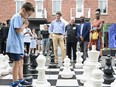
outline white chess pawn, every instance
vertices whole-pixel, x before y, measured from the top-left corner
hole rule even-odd
[[[91,76],[90,80],[89,80],[83,85],[86,87],[102,87],[103,81],[104,83],[103,74],[104,74],[102,70],[101,70],[98,68],[102,65],[98,65],[97,64],[96,69],[93,70]]]
[[[1,54],[0,55],[0,65],[1,63],[0,68],[0,75],[5,75],[9,74],[9,71],[10,73],[12,69],[11,68],[9,64],[9,57],[5,55]]]
[[[37,56],[37,61],[38,65],[36,69],[38,70],[38,77],[36,82],[34,83],[33,84],[34,87],[50,87],[51,85],[47,80],[45,74],[46,66],[45,68],[46,58],[42,55],[42,51],[38,57]]]
[[[77,61],[75,65],[76,68],[82,68],[83,67],[82,60],[81,56],[82,56],[81,52],[79,50],[77,53],[76,51],[77,57]]]
[[[64,60],[64,68],[62,72],[60,73],[62,78],[72,78],[74,74],[73,73],[70,68],[71,62],[70,64],[70,60],[67,55],[66,58]]]

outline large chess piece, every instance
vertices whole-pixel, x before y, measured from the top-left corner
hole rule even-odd
[[[103,78],[103,71],[98,68],[101,66],[97,66],[96,69],[95,69],[92,71],[90,81],[89,79],[86,83],[85,81],[84,87],[102,87],[103,81],[104,81]]]
[[[10,74],[8,73],[12,71],[12,69],[9,64],[9,57],[6,55],[0,54],[0,77],[1,75],[5,75]]]
[[[84,63],[84,68],[83,66],[84,72],[80,79],[81,83],[85,83],[86,81],[90,79],[91,75],[91,73],[93,70],[94,68],[95,70],[96,65],[101,65],[98,61],[99,53],[101,52],[97,51],[96,50],[96,46],[94,45],[93,44],[92,49],[91,51],[88,51],[88,55],[89,59],[88,57]]]
[[[82,56],[81,52],[79,50],[77,53],[76,51],[77,57],[77,61],[75,65],[76,68],[82,68],[83,67],[82,60],[81,56]]]
[[[30,75],[29,70],[29,66],[28,68],[29,64],[29,61],[28,63],[29,57],[27,53],[24,54],[24,58],[23,71],[23,77],[27,80],[25,81],[32,82],[33,77]]]
[[[36,69],[37,65],[36,58],[38,57],[34,54],[30,54],[30,69],[29,70],[30,74],[37,74],[38,72]]]
[[[46,59],[42,54],[41,52],[40,54],[37,58],[37,61],[38,65],[36,69],[38,70],[38,78],[37,79],[33,84],[34,87],[50,87],[51,85],[47,80],[45,74],[46,66],[45,68]]]
[[[70,64],[70,60],[67,55],[65,59],[64,60],[64,64],[63,62],[64,68],[63,70],[60,74],[62,78],[72,78],[74,74],[71,70],[70,68],[71,62]]]
[[[114,71],[112,67],[112,59],[109,54],[108,57],[106,60],[106,64],[104,70],[104,74],[103,79],[104,77],[104,83],[107,84],[111,84],[115,79],[113,75]]]
[[[51,56],[51,60],[49,66],[49,68],[56,68],[57,66],[57,65],[54,60],[54,56],[53,52],[49,55]]]

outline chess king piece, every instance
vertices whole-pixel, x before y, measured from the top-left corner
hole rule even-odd
[[[84,67],[83,65],[84,72],[80,78],[81,83],[85,83],[86,81],[90,79],[91,75],[91,72],[94,71],[92,70],[96,68],[96,65],[101,65],[98,61],[99,53],[101,52],[97,51],[96,50],[96,46],[94,45],[93,44],[92,49],[91,51],[88,51],[88,55],[89,59],[88,57],[84,63]]]
[[[29,65],[29,61],[28,63],[29,57],[27,53],[24,54],[24,58],[23,71],[23,76],[26,80],[27,81],[32,83],[32,81],[33,77],[30,75],[28,67]]]
[[[34,54],[30,54],[30,69],[29,70],[30,74],[37,74],[39,72],[36,70],[37,64],[36,59],[38,55],[37,56]]]
[[[81,52],[79,50],[77,53],[76,51],[77,57],[77,61],[75,65],[76,68],[82,68],[83,67],[82,60],[81,56],[82,56]]]
[[[67,55],[65,59],[64,60],[64,64],[63,62],[64,68],[63,70],[60,74],[62,78],[72,78],[74,74],[71,70],[70,68],[71,62],[70,64],[70,60]]]
[[[37,58],[37,63],[38,65],[36,69],[38,70],[38,78],[37,79],[33,84],[34,87],[50,87],[51,85],[47,80],[45,74],[46,66],[45,68],[46,58],[45,59],[44,55],[42,55],[42,51],[39,56]]]
[[[104,81],[103,76],[103,71],[98,68],[101,66],[96,66],[96,69],[93,70],[91,76],[90,81],[89,79],[86,83],[85,81],[84,87],[102,87],[103,81]]]
[[[106,63],[105,67],[103,71],[104,71],[104,75],[103,76],[105,85],[106,84],[111,84],[115,79],[113,75],[114,71],[112,67],[112,58],[109,54],[107,60],[106,58]]]
[[[12,69],[9,64],[9,57],[6,55],[0,54],[0,65],[1,63],[0,68],[0,76],[9,74],[12,70]]]
[[[50,56],[51,56],[51,60],[49,66],[49,68],[56,68],[57,66],[57,65],[54,60],[54,56],[53,51]]]

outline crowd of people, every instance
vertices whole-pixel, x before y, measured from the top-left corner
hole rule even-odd
[[[40,38],[42,38],[42,51],[45,56],[49,54],[50,48],[50,40],[52,40],[53,47],[53,51],[55,56],[55,63],[58,64],[58,45],[59,47],[60,45],[63,61],[67,54],[70,59],[73,58],[73,62],[76,63],[76,59],[77,43],[78,42],[80,46],[80,51],[83,52],[82,59],[83,57],[83,62],[85,61],[88,56],[88,50],[91,50],[92,46],[92,45],[96,45],[96,50],[100,51],[101,55],[100,53],[99,59],[102,55],[102,30],[103,22],[104,21],[100,20],[100,9],[97,9],[95,13],[96,18],[90,23],[85,21],[85,17],[83,16],[80,17],[81,24],[76,24],[75,19],[74,17],[71,18],[69,23],[67,26],[61,19],[62,14],[59,12],[56,13],[56,19],[51,22],[50,27],[48,24],[44,24],[44,29],[40,31]],[[30,2],[25,2],[27,3],[24,3],[19,13],[16,14],[12,17],[10,22],[10,26],[8,27],[6,23],[3,23],[3,25],[2,30],[4,35],[1,36],[3,36],[2,45],[3,45],[2,52],[4,54],[8,53],[8,54],[13,61],[13,81],[11,85],[12,87],[16,87],[17,85],[26,84],[30,84],[30,83],[23,79],[23,62],[24,52],[28,53],[26,54],[36,53],[38,41],[38,36],[36,33],[34,28],[32,29],[28,28],[29,23],[27,19],[34,11],[34,7],[33,6]],[[73,54],[71,54],[72,52],[73,50]]]

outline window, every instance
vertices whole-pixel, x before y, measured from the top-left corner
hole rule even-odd
[[[60,11],[61,13],[61,6],[62,0],[52,0],[52,13],[53,15],[57,13],[56,12]]]
[[[17,14],[20,10],[24,1],[25,0],[16,0],[16,12]]]
[[[43,0],[36,0],[36,17],[39,18],[40,17],[41,18],[42,17],[43,9]]]
[[[101,14],[107,14],[108,12],[108,0],[98,0],[98,8],[102,9],[101,10]]]

